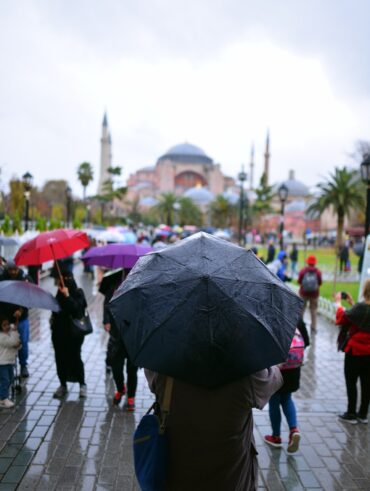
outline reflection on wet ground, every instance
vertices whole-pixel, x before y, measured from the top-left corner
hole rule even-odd
[[[53,399],[52,394],[59,384],[56,376],[48,320],[49,314],[42,311],[31,312],[30,377],[16,396],[18,406],[12,411],[0,410],[0,490],[121,490],[126,491],[137,490],[133,473],[131,446],[132,435],[136,422],[150,405],[152,398],[140,371],[136,414],[131,414],[111,405],[114,388],[111,376],[105,373],[105,349],[107,337],[101,328],[101,315],[102,301],[90,279],[83,276],[78,268],[78,277],[89,301],[89,310],[96,327],[94,333],[86,338],[83,348],[88,389],[88,399],[79,401],[77,384],[71,384],[68,396],[64,402]],[[255,432],[260,464],[260,489],[279,490],[323,489],[328,490],[370,490],[370,431],[367,425],[348,425],[338,422],[336,415],[345,410],[346,400],[343,373],[343,355],[336,352],[336,328],[320,319],[318,332],[313,339],[302,370],[301,389],[295,396],[302,435],[301,450],[291,457],[286,451],[269,448],[263,442],[263,436],[270,432],[267,409],[255,412],[256,428]],[[50,279],[45,279],[42,286],[53,291],[54,287]],[[282,437],[287,442],[288,431],[285,425]]]

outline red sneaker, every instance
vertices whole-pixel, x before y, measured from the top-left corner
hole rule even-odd
[[[297,427],[290,430],[289,441],[287,451],[289,453],[294,453],[299,449],[299,445],[301,437],[301,435]]]
[[[268,444],[276,448],[278,448],[282,447],[282,442],[281,437],[279,437],[271,435],[267,435],[264,437],[264,441]]]
[[[127,400],[124,405],[124,408],[129,412],[133,412],[135,409],[135,398],[133,397],[129,398],[127,398]]]
[[[119,405],[121,401],[123,396],[126,392],[126,387],[124,384],[122,391],[116,391],[114,396],[113,399],[113,405]]]

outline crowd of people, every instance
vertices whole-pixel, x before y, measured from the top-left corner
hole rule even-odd
[[[299,285],[299,295],[304,302],[302,315],[293,338],[287,361],[283,364],[262,371],[210,392],[176,380],[174,401],[168,433],[171,441],[171,467],[168,479],[170,489],[190,489],[193,476],[202,476],[206,489],[211,489],[212,478],[217,484],[214,489],[254,489],[256,478],[256,454],[252,432],[253,428],[252,407],[262,409],[268,401],[272,432],[264,438],[266,444],[276,448],[282,448],[281,427],[281,409],[289,425],[288,453],[298,451],[301,437],[297,417],[297,413],[292,394],[298,390],[305,349],[311,342],[303,317],[305,307],[310,308],[310,334],[316,334],[318,301],[322,277],[315,255],[307,256],[305,267],[298,271],[299,249],[294,243],[290,251],[277,251],[272,241],[267,248],[266,266],[285,283],[296,277]],[[339,416],[342,421],[352,424],[367,423],[370,398],[370,279],[364,285],[363,301],[355,303],[349,293],[345,298],[352,307],[346,311],[342,305],[343,296],[339,292],[335,297],[337,309],[336,322],[339,327],[338,348],[345,352],[344,370],[348,400],[347,411]],[[84,291],[75,282],[71,264],[65,261],[54,275],[57,288],[56,298],[61,309],[50,317],[51,339],[55,354],[56,370],[60,385],[53,396],[62,400],[68,393],[68,382],[80,384],[79,397],[84,398],[88,396],[81,350],[85,337],[73,332],[72,319],[82,317],[87,307]],[[109,312],[108,303],[119,286],[129,273],[129,268],[108,273],[100,279],[99,291],[104,295],[102,326],[109,335],[106,357],[106,371],[112,374],[116,388],[111,404],[118,406],[125,397],[124,410],[134,411],[138,369],[130,360],[122,338]],[[11,304],[0,303],[0,407],[10,408],[15,405],[8,395],[14,378],[14,365],[18,356],[21,378],[29,377],[28,362],[29,322],[27,309]],[[0,280],[34,281],[12,261],[3,262]],[[167,377],[146,370],[148,383],[160,406]],[[193,460],[191,439],[200,434],[207,437],[198,438],[199,460]],[[223,467],[229,469],[228,473],[214,473],[215,463],[222,457]],[[183,426],[183,420],[192,421],[192,433]],[[220,456],[217,452],[221,441],[226,451]],[[361,387],[360,405],[358,405],[357,380]],[[214,434],[205,429],[219,428]],[[188,462],[195,462],[190,473]],[[237,439],[230,439],[231,435],[237,435]]]

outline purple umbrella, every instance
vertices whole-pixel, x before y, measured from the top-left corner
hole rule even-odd
[[[132,268],[135,264],[140,256],[142,256],[149,252],[153,251],[153,248],[149,246],[144,246],[136,244],[108,244],[108,245],[92,248],[82,256],[82,260],[88,265],[96,265],[112,269],[117,268]]]

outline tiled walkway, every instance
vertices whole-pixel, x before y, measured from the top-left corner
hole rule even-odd
[[[95,332],[86,338],[83,348],[88,389],[88,399],[79,401],[77,384],[71,384],[68,398],[63,402],[53,399],[52,394],[59,384],[56,376],[48,322],[49,313],[34,310],[31,315],[32,331],[30,347],[30,377],[16,396],[17,404],[15,410],[0,410],[0,490],[118,490],[129,491],[138,489],[134,483],[131,448],[132,433],[136,423],[150,403],[151,398],[141,372],[137,396],[137,410],[135,415],[126,413],[120,408],[112,407],[111,401],[114,390],[111,377],[106,375],[104,363],[106,336],[100,327],[101,309],[101,297],[93,294],[91,282],[81,276],[81,283],[89,299],[90,313],[96,325]],[[337,421],[336,414],[345,410],[346,401],[343,374],[343,356],[335,351],[336,328],[321,320],[318,333],[313,339],[302,374],[301,389],[296,395],[302,439],[301,450],[291,457],[283,450],[272,449],[263,443],[263,435],[270,431],[267,409],[255,412],[256,435],[260,467],[260,488],[270,490],[301,490],[305,489],[344,490],[370,490],[370,428],[365,425],[346,425]],[[54,290],[50,280],[44,280],[43,287]],[[287,440],[286,426],[282,437]]]

